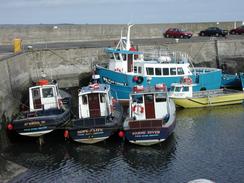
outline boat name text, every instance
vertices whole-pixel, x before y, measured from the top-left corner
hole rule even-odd
[[[106,77],[102,77],[102,78],[104,82],[104,83],[108,84],[112,84],[122,86],[127,86],[128,84],[124,82],[118,82]]]
[[[31,121],[33,122],[28,122],[24,123],[24,126],[40,126],[46,124],[46,121]]]

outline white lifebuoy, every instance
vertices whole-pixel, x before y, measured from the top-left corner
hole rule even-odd
[[[161,83],[162,84],[156,84],[155,87],[156,90],[161,90],[166,91],[166,87],[167,88],[165,84]]]
[[[183,79],[183,83],[186,84],[190,85],[191,83],[192,85],[192,79],[189,77],[184,77]]]
[[[133,106],[132,107],[132,112],[137,113],[135,114],[140,114],[144,112],[144,107],[140,105],[135,105]]]
[[[91,84],[88,86],[92,89],[98,89],[99,88],[99,84],[97,83],[93,83],[95,84]]]
[[[144,91],[144,86],[143,85],[139,86],[137,85],[133,87],[133,91],[135,92],[139,92]]]

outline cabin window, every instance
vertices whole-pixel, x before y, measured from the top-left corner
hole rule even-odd
[[[180,92],[181,91],[181,87],[175,87],[175,92]]]
[[[164,97],[162,93],[158,94],[155,94],[155,98],[156,102],[166,102],[166,98]]]
[[[119,53],[116,53],[114,54],[116,59],[119,60],[120,60],[120,58]]]
[[[105,103],[106,101],[105,97],[106,95],[107,94],[101,93],[100,96],[100,101],[101,103]]]
[[[122,57],[125,62],[126,59],[126,54],[122,54]]]
[[[154,100],[154,95],[144,95],[146,101],[151,102],[155,101]]]
[[[110,59],[114,59],[114,55],[111,53],[109,53],[109,57]]]
[[[51,88],[43,88],[42,91],[44,99],[45,98],[49,98],[54,96],[53,93],[53,89]]]
[[[39,88],[34,88],[36,89],[32,89],[33,98],[40,98]]]
[[[152,68],[146,68],[147,75],[154,75],[154,69]]]
[[[140,104],[138,103],[143,103],[143,100],[141,95],[135,95],[137,96],[132,96],[132,101],[137,103]]]
[[[162,75],[161,70],[161,68],[155,68],[155,74],[158,75]]]
[[[138,59],[138,55],[136,53],[134,56],[134,60],[137,60]]]
[[[176,68],[170,68],[170,75],[176,75]]]
[[[188,86],[184,86],[183,88],[183,92],[188,92],[189,91],[189,87]]]
[[[178,75],[184,75],[184,71],[183,68],[179,67],[178,69],[177,67],[177,71]]]
[[[138,67],[138,73],[142,73],[142,68],[140,67]]]
[[[85,95],[82,96],[82,101],[83,105],[87,105],[87,96]]]
[[[137,66],[134,66],[134,73],[137,73]]]
[[[163,75],[169,75],[169,68],[163,68]]]

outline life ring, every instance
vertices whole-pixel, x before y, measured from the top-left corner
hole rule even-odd
[[[141,84],[144,80],[145,79],[141,76],[138,76],[136,83],[139,84]]]
[[[162,83],[160,84],[156,84],[155,87],[156,90],[161,90],[166,91],[166,85]]]
[[[43,86],[44,85],[48,85],[49,84],[48,80],[43,79],[38,81],[38,85]]]
[[[137,82],[138,80],[138,76],[134,76],[133,78],[133,82]]]
[[[132,107],[132,112],[137,113],[135,114],[140,114],[144,112],[144,107],[140,105],[135,105],[133,106]]]
[[[91,84],[88,86],[92,89],[98,89],[99,88],[99,84],[97,83],[93,83],[95,84]]]
[[[144,91],[144,86],[142,85],[139,86],[137,85],[133,87],[133,92],[140,92]]]
[[[188,84],[188,85],[192,84],[192,79],[189,77],[184,77],[183,79],[183,83]]]

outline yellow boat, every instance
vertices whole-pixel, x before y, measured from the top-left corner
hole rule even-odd
[[[227,89],[220,89],[210,90],[200,91],[194,92],[193,89],[194,84],[180,83],[173,83],[171,86],[171,90],[169,93],[169,97],[171,97],[174,101],[176,105],[185,108],[196,108],[201,107],[218,106],[234,104],[240,104],[243,102],[244,98],[244,93],[243,91]]]

